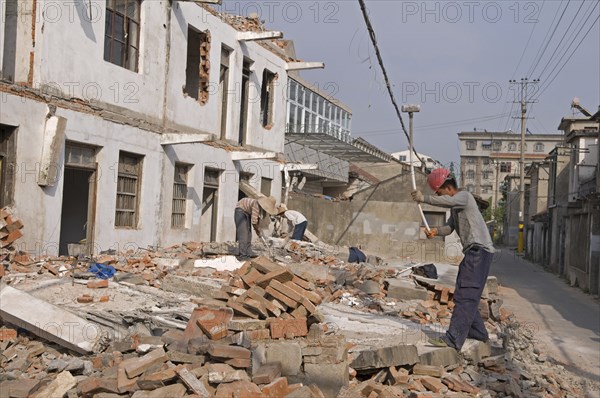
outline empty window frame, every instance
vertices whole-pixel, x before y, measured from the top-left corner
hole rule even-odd
[[[276,75],[268,70],[264,68],[263,72],[261,92],[261,112],[260,116],[262,127],[271,127],[273,123],[273,111],[275,84]]]
[[[544,144],[539,142],[535,144],[534,149],[535,152],[543,152],[544,150]]]
[[[248,112],[250,82],[251,74],[252,74],[251,69],[252,61],[248,59],[244,59],[243,63],[241,83],[240,117],[239,125],[238,138],[238,144],[243,145],[246,140]]]
[[[105,37],[104,44],[104,60],[136,72],[138,71],[139,46],[141,5],[141,0],[107,0],[106,5]]]
[[[485,150],[491,150],[492,148],[492,146],[491,142],[487,141],[488,142],[482,142],[482,149]]]
[[[17,129],[14,127],[6,125],[0,125],[0,206],[12,205],[14,202],[14,190],[16,179],[16,139]]]
[[[142,164],[143,156],[120,151],[119,156],[116,204],[115,227],[128,227],[133,228],[137,227],[138,220]]]
[[[468,170],[466,174],[466,178],[469,179],[474,179],[475,177],[475,171],[473,170]]]
[[[482,174],[482,179],[486,180],[490,178],[490,171],[483,171]]]
[[[475,150],[476,148],[476,141],[472,141],[466,141],[466,149],[469,150]]]
[[[191,26],[188,26],[187,58],[186,65],[186,83],[184,87],[184,93],[197,100],[200,104],[204,104],[208,101],[209,95],[209,79],[210,65],[209,61],[210,45],[210,35],[206,32],[201,32],[195,29]]]
[[[473,157],[469,157],[467,158],[466,159],[466,163],[469,164],[475,164],[475,158]]]
[[[500,172],[504,172],[509,173],[511,172],[511,163],[509,162],[501,162],[500,165]]]
[[[187,193],[188,173],[190,169],[189,165],[176,163],[174,170],[173,197],[172,202],[171,227],[175,229],[185,228],[187,201]]]
[[[516,147],[517,149],[516,143],[512,142],[510,143],[509,143],[508,147],[508,151],[511,152],[512,152],[516,151]]]
[[[228,111],[229,87],[228,83],[229,81],[229,67],[231,52],[229,48],[222,46],[221,51],[221,61],[219,83],[220,105],[220,131],[222,140],[226,138],[227,121]]]
[[[270,196],[271,194],[272,183],[272,179],[262,177],[261,180],[261,193],[267,196]]]
[[[492,144],[493,150],[497,152],[501,150],[502,146],[502,141],[495,140]]]

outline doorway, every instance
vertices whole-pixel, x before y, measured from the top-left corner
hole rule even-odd
[[[218,210],[217,206],[218,202],[219,180],[220,170],[205,169],[204,182],[202,197],[201,228],[200,239],[204,242],[212,242],[216,241],[217,230]]]
[[[95,211],[96,177],[95,148],[75,145],[76,144],[67,144],[65,148],[65,161],[63,187],[59,249],[59,255],[76,255],[81,254],[90,256],[93,252],[93,239]]]

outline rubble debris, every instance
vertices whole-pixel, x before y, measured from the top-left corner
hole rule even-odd
[[[25,226],[22,222],[15,214],[15,210],[11,207],[7,207],[0,208],[0,245],[2,249],[4,249],[12,245],[16,241],[23,236],[21,229]]]
[[[569,397],[582,395],[537,345],[530,330],[523,328],[503,306],[492,284],[482,295],[482,311],[490,314],[485,326],[490,330],[491,345],[469,340],[460,356],[451,348],[428,347],[424,335],[441,330],[448,324],[453,308],[453,288],[441,279],[417,285],[411,276],[387,265],[347,264],[330,248],[306,242],[289,242],[275,247],[277,262],[261,257],[217,270],[220,256],[229,254],[227,244],[188,242],[169,248],[106,254],[95,259],[97,263],[113,265],[117,272],[110,282],[95,280],[84,272],[88,262],[65,257],[18,264],[12,260],[5,279],[10,285],[0,291],[0,350],[0,391],[3,398],[61,394],[70,398],[163,397],[373,397],[434,396],[498,397],[506,395]],[[50,303],[13,287],[43,278],[38,287],[55,286],[62,301],[68,284],[72,289],[67,308],[51,314],[52,321],[71,322],[69,310],[77,312],[82,325],[96,325],[115,329],[109,345],[104,334],[92,349],[81,350],[73,342],[35,329],[41,308],[54,308]],[[403,343],[390,338],[378,344],[358,344],[360,333],[350,334],[332,315],[331,306],[358,322],[360,312],[371,328],[385,324],[375,317],[386,318],[385,325],[404,337]],[[9,304],[18,298],[37,307],[26,315],[11,315]],[[124,297],[152,303],[142,309],[116,309]],[[5,305],[4,296],[12,288],[14,297]],[[61,285],[66,276],[75,276],[73,283]],[[85,294],[92,300],[84,304],[76,302]],[[102,290],[87,288],[99,283]]]

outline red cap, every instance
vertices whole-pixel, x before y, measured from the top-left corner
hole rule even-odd
[[[437,192],[451,174],[450,171],[444,168],[439,168],[432,171],[427,177],[427,182],[431,189],[435,192]]]

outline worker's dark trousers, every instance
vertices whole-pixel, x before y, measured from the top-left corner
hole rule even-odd
[[[307,227],[307,221],[304,221],[294,226],[293,234],[292,235],[291,239],[296,240],[302,240],[306,229]]]
[[[236,240],[239,245],[239,256],[249,256],[253,255],[251,248],[252,231],[251,228],[251,220],[250,215],[246,214],[241,208],[236,208],[234,214],[234,219],[236,227]]]
[[[455,305],[452,316],[449,328],[446,334],[446,338],[450,344],[454,346],[457,350],[461,349],[467,337],[483,341],[488,340],[488,335],[478,309],[480,301],[481,294],[485,286],[493,256],[493,254],[478,246],[470,248],[465,254],[465,256],[460,264],[454,294],[454,301]]]

